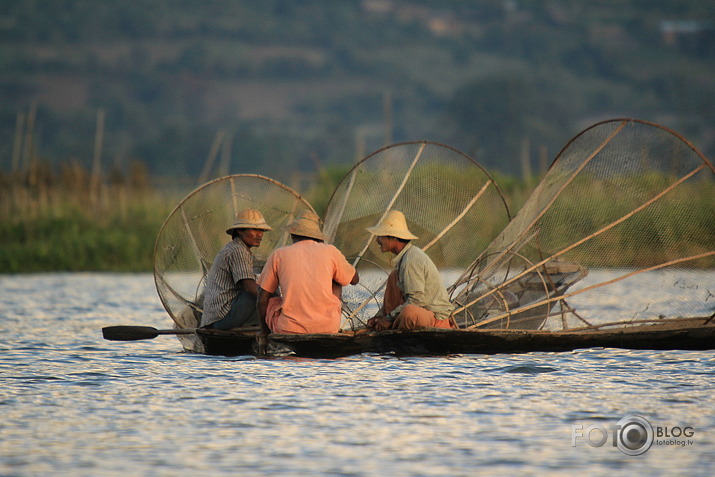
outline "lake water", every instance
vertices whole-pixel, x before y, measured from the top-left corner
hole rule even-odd
[[[130,476],[329,475],[352,476],[595,475],[667,475],[712,476],[715,471],[715,352],[665,352],[595,349],[572,352],[408,358],[366,355],[335,360],[228,358],[185,353],[174,336],[135,342],[103,341],[100,327],[116,324],[141,325],[170,328],[172,323],[158,301],[151,274],[43,274],[0,276],[0,476]],[[624,418],[629,427],[647,420],[653,441],[647,451],[632,456],[614,446],[615,426]]]

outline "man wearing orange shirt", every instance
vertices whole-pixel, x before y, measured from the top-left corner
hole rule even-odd
[[[280,333],[335,333],[339,331],[341,310],[341,296],[342,286],[358,283],[359,277],[355,268],[349,264],[341,252],[332,245],[324,243],[325,237],[321,231],[318,216],[313,211],[306,211],[288,226],[287,230],[291,235],[293,244],[275,250],[269,257],[257,281],[258,287],[257,308],[263,336],[269,332]],[[281,297],[271,296],[280,288]]]

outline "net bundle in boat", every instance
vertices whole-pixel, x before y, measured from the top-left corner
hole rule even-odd
[[[196,327],[202,311],[202,302],[206,276],[216,254],[231,239],[225,230],[236,222],[236,215],[244,209],[250,208],[259,210],[273,230],[265,232],[260,247],[253,249],[255,273],[260,273],[266,259],[274,249],[284,245],[291,239],[285,231],[285,226],[304,210],[314,210],[298,193],[274,180],[258,175],[241,174],[222,177],[199,187],[182,200],[165,221],[156,240],[154,255],[154,274],[157,291],[165,308],[180,329]]]
[[[694,318],[700,324],[712,319],[715,303],[715,187],[713,164],[676,132],[648,122],[624,119],[601,122],[587,129],[571,140],[556,158],[545,177],[514,219],[480,255],[451,289],[453,301],[457,304],[456,320],[464,328],[566,329],[575,330],[608,328],[647,324],[678,324]],[[625,291],[634,289],[642,299],[625,299]]]
[[[340,182],[329,201],[325,219],[325,232],[328,238],[358,269],[361,278],[358,286],[343,288],[343,329],[360,329],[369,318],[375,315],[382,303],[385,281],[393,266],[391,262],[392,255],[381,252],[374,236],[365,229],[376,224],[391,210],[398,210],[404,213],[410,231],[419,238],[412,242],[424,250],[440,270],[445,286],[452,284],[509,221],[509,215],[505,200],[490,175],[477,163],[465,154],[443,145],[424,141],[398,144],[379,150],[359,162]]]

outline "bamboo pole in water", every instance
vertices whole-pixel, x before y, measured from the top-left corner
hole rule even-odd
[[[225,176],[229,174],[231,157],[233,136],[232,134],[227,134],[223,140],[223,144],[221,150],[221,159],[219,167],[219,176]]]
[[[36,178],[34,168],[35,170],[34,143],[34,129],[36,117],[37,105],[33,102],[30,108],[27,118],[27,123],[25,135],[24,156],[24,163],[20,170],[26,170],[29,174],[28,178],[30,185],[34,185]]]
[[[226,131],[222,129],[217,132],[215,136],[205,164],[203,169],[198,179],[197,185],[203,184],[208,181],[209,176],[214,162],[221,146]]]
[[[19,171],[22,154],[22,147],[25,119],[25,114],[22,112],[18,112],[16,121],[16,125],[11,162],[11,172],[13,175]]]
[[[392,143],[393,129],[393,114],[392,95],[390,91],[386,90],[383,95],[384,124],[384,145],[387,146]]]
[[[530,141],[528,136],[523,136],[521,142],[520,160],[521,164],[521,169],[522,179],[526,182],[530,180],[532,176],[532,172],[530,158]]]
[[[90,178],[90,195],[92,204],[96,205],[98,202],[100,192],[101,178],[101,161],[104,132],[105,113],[103,109],[99,109],[97,113],[93,156],[91,177]]]

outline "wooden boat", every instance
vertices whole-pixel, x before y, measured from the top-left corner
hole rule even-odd
[[[425,142],[405,143],[385,148],[358,162],[336,187],[327,208],[324,233],[360,271],[360,284],[343,290],[341,333],[322,335],[269,335],[269,351],[305,357],[338,357],[364,353],[419,355],[517,353],[535,351],[564,351],[593,347],[644,349],[715,349],[713,297],[715,293],[715,201],[715,166],[682,136],[659,125],[631,119],[618,119],[598,123],[575,136],[556,157],[549,170],[517,215],[512,218],[501,192],[490,175],[471,158],[446,146]],[[160,299],[177,328],[161,332],[151,327],[105,327],[106,339],[132,340],[152,338],[160,334],[176,334],[186,351],[232,356],[256,354],[255,330],[216,331],[199,328],[205,280],[211,262],[226,239],[225,226],[242,207],[260,207],[273,228],[253,255],[261,259],[288,242],[284,226],[303,210],[313,208],[301,195],[274,180],[254,175],[235,175],[211,181],[186,197],[165,222],[155,245],[154,276]],[[455,308],[453,318],[460,329],[369,332],[364,326],[380,305],[387,276],[392,265],[366,229],[392,210],[408,210],[409,228],[420,238],[414,243],[425,251],[440,270]],[[643,300],[623,298],[625,289],[642,291]]]
[[[272,354],[311,358],[337,358],[366,353],[375,353],[402,356],[441,356],[455,354],[488,354],[542,352],[561,352],[587,348],[614,348],[660,350],[706,350],[715,349],[715,321],[711,318],[692,318],[656,324],[614,329],[553,332],[540,330],[484,329],[462,330],[426,329],[410,331],[392,331],[325,334],[271,334],[268,341],[278,350]],[[203,344],[207,354],[230,356],[257,355],[255,330],[224,331],[208,329],[200,329],[195,331]]]

